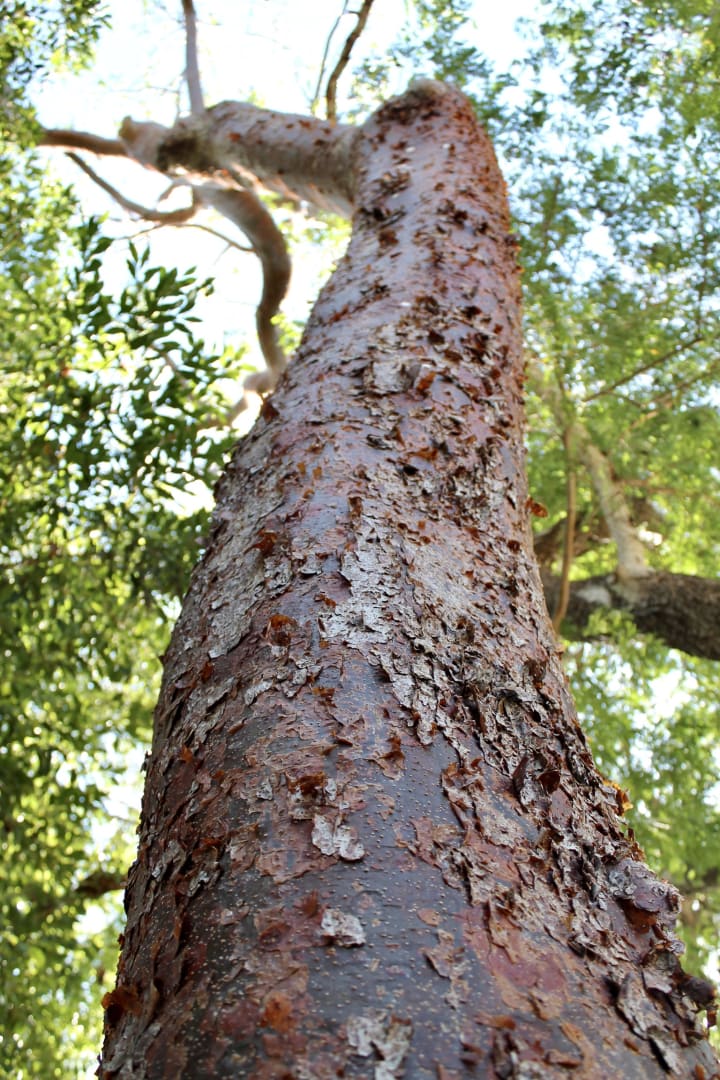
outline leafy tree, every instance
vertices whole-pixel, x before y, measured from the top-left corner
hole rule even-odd
[[[450,78],[470,92],[504,159],[524,265],[531,492],[540,527],[535,544],[552,615],[568,638],[567,662],[581,714],[602,767],[632,793],[631,821],[654,866],[690,897],[685,916],[695,963],[708,955],[718,909],[714,756],[717,752],[717,609],[715,508],[717,501],[715,381],[717,210],[712,197],[716,163],[717,26],[703,5],[550,5],[528,68],[499,76],[468,40],[465,5],[416,4],[416,18],[387,57],[368,57],[357,75],[357,98],[370,110],[411,63],[420,74]],[[222,435],[222,377],[238,377],[238,356],[205,349],[194,333],[193,306],[210,285],[157,265],[140,242],[129,250],[126,284],[113,294],[102,282],[102,260],[109,243],[96,219],[79,224],[72,195],[44,174],[26,147],[36,139],[68,146],[68,132],[39,132],[26,90],[50,62],[84,63],[103,21],[97,4],[63,5],[55,19],[31,5],[16,5],[2,31],[4,121],[16,147],[3,159],[3,355],[10,358],[1,382],[5,479],[0,540],[6,572],[2,607],[8,665],[3,710],[4,923],[9,929],[2,961],[9,1022],[4,1066],[33,1075],[62,1075],[87,1042],[88,983],[112,967],[108,943],[77,931],[77,914],[122,880],[130,846],[126,828],[112,829],[99,852],[87,822],[109,817],[107,796],[129,744],[144,736],[169,614],[174,614],[205,526],[204,513],[179,514],[171,493],[195,479],[211,485],[231,439]],[[264,263],[265,289],[257,323],[271,377],[254,377],[249,389],[269,390],[283,363],[272,317],[286,285],[284,246],[258,200],[202,177],[187,213],[210,204],[244,227]],[[146,158],[145,125],[124,125],[124,144],[76,139],[74,146]],[[672,686],[677,708],[650,721],[660,686]],[[134,213],[176,224],[178,211],[148,211],[114,192]],[[202,110],[190,63],[191,113]],[[175,144],[176,161],[193,169],[199,165]]]

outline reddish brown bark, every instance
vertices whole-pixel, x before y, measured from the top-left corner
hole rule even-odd
[[[649,875],[616,817],[618,794],[597,776],[572,709],[546,613],[528,530],[523,466],[519,290],[503,184],[490,146],[460,94],[424,83],[379,111],[356,142],[354,235],[347,255],[317,303],[298,355],[255,429],[242,443],[222,483],[209,548],[195,575],[168,653],[146,786],[138,859],[129,877],[127,929],[116,989],[108,1001],[103,1077],[389,1078],[714,1076],[716,1066],[676,959],[674,893]]]

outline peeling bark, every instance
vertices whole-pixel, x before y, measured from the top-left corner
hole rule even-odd
[[[720,581],[681,574],[650,571],[638,579],[624,580],[616,574],[602,575],[572,582],[563,631],[570,638],[583,638],[591,616],[596,611],[621,610],[629,615],[640,632],[652,634],[667,645],[691,655],[712,660],[720,660]],[[552,611],[559,588],[559,577],[543,572],[543,579],[547,601]]]
[[[596,772],[568,696],[532,550],[523,465],[519,288],[504,188],[491,148],[462,95],[425,82],[381,109],[354,140],[354,229],[347,254],[314,308],[299,353],[221,481],[210,544],[195,574],[167,655],[144,798],[139,850],[126,897],[128,920],[116,989],[109,997],[102,1077],[391,1078],[532,1077],[714,1077],[718,1072],[676,955],[677,894],[650,874],[617,816],[617,794]]]

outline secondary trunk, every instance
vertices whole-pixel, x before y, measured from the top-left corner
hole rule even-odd
[[[127,895],[128,922],[116,989],[108,998],[104,1077],[313,1078],[608,1077],[713,1076],[716,1068],[676,957],[674,892],[650,876],[616,817],[618,794],[597,775],[575,719],[549,625],[527,524],[522,438],[519,289],[504,189],[491,148],[460,94],[425,82],[380,110],[355,142],[354,229],[349,251],[315,306],[298,356],[250,436],[243,440],[222,483],[209,548],[197,569],[167,656],[144,800],[140,844]]]

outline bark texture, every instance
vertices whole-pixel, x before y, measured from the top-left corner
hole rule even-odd
[[[128,921],[116,990],[109,996],[102,1076],[328,1080],[339,1076],[455,1080],[465,1077],[713,1077],[717,1070],[677,961],[675,892],[651,876],[617,818],[617,793],[597,775],[573,712],[547,615],[528,530],[522,444],[521,357],[518,277],[503,185],[490,145],[459,93],[422,83],[381,109],[354,140],[354,231],[349,251],[314,308],[300,352],[221,482],[210,545],[194,576],[168,655],[146,785],[139,850],[127,893]]]
[[[571,582],[570,593],[563,629],[570,639],[585,636],[591,615],[598,611],[622,610],[629,614],[640,632],[652,634],[669,646],[691,655],[720,661],[720,581],[682,574],[649,570],[639,578],[622,579],[616,574],[604,575]],[[547,573],[542,573],[549,610],[553,610],[559,587],[559,578]]]

